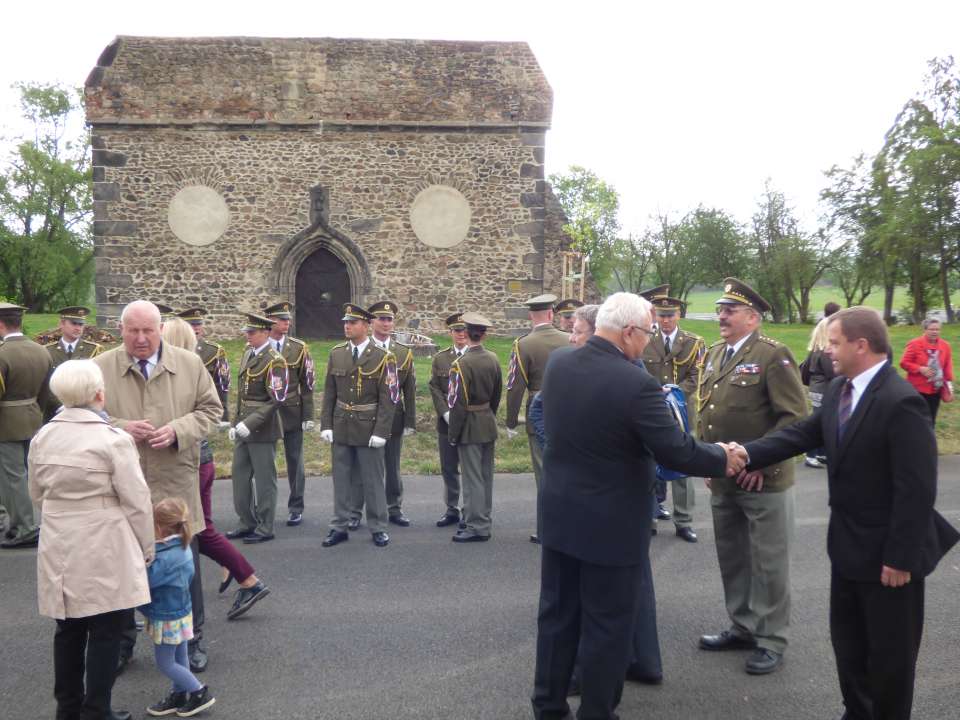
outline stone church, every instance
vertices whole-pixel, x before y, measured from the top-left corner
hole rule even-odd
[[[527,328],[524,299],[543,292],[560,293],[561,252],[569,247],[560,208],[544,178],[545,137],[551,121],[552,91],[527,43],[400,40],[120,37],[105,48],[85,84],[86,116],[92,132],[95,223],[96,298],[99,324],[113,325],[125,303],[141,297],[181,308],[204,305],[214,334],[236,336],[244,313],[285,298],[296,303],[294,333],[307,338],[342,337],[340,305],[390,299],[399,304],[398,326],[425,332],[443,332],[443,318],[458,310],[476,310],[492,318],[496,334],[516,334]]]

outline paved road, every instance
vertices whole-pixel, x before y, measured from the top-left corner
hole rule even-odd
[[[434,476],[408,479],[406,508],[416,525],[394,531],[389,549],[375,549],[363,528],[347,543],[332,549],[320,548],[331,506],[330,478],[310,478],[307,488],[308,514],[299,529],[279,528],[277,541],[245,550],[274,593],[238,622],[224,621],[230,598],[215,596],[219,568],[203,560],[211,666],[203,677],[219,697],[214,716],[231,719],[312,718],[507,720],[532,717],[528,701],[532,680],[539,567],[537,548],[526,541],[534,521],[532,476],[497,476],[495,491],[493,540],[487,544],[453,545],[449,531],[432,525],[440,513],[440,480]],[[709,654],[695,649],[697,635],[723,628],[726,621],[705,494],[698,492],[697,525],[702,542],[690,546],[672,535],[672,525],[660,523],[662,533],[652,544],[666,680],[661,687],[626,686],[620,717],[673,720],[724,718],[833,719],[841,710],[827,628],[828,566],[824,551],[827,514],[823,472],[803,469],[798,473],[796,538],[794,554],[792,643],[782,670],[768,677],[749,677],[742,671],[743,653]],[[34,551],[5,551],[0,557],[0,692],[6,717],[53,717],[51,655],[52,621],[36,616]],[[960,619],[960,551],[952,552],[928,581],[926,634],[921,656],[914,718],[960,718]],[[165,682],[153,666],[151,647],[140,641],[131,669],[117,682],[114,706],[139,711],[165,693]],[[960,523],[960,458],[945,458],[942,464],[939,508],[953,523]],[[233,526],[229,482],[217,482],[214,493],[215,521],[225,530]]]

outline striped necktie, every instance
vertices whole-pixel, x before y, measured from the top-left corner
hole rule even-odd
[[[670,340],[670,336],[666,335],[664,335],[664,340],[665,354],[669,355],[671,348]]]
[[[721,366],[721,371],[732,358],[735,352],[733,347],[727,347]]]
[[[842,439],[847,424],[852,414],[853,384],[851,380],[847,379],[844,384],[839,401],[838,412],[838,438]]]

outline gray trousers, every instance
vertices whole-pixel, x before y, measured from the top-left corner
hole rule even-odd
[[[400,472],[400,459],[404,437],[401,430],[400,434],[392,435],[388,438],[384,451],[385,473],[385,491],[388,513],[391,517],[402,514],[403,484]]]
[[[693,519],[692,515],[695,504],[695,498],[694,479],[690,477],[683,477],[670,482],[673,504],[673,520],[677,528],[691,527]]]
[[[535,434],[528,434],[528,441],[536,486],[538,494],[540,489],[542,478],[543,456],[543,450]]]
[[[794,529],[794,490],[789,488],[782,492],[750,492],[738,491],[727,494],[713,494],[711,501],[718,558],[724,589],[726,607],[732,622],[732,631],[739,636],[755,638],[759,647],[782,654],[787,646],[786,631],[789,625],[790,607],[789,553]]]
[[[274,531],[274,522],[277,500],[276,442],[250,442],[240,441],[235,445],[232,468],[232,480],[235,510],[240,520],[240,528],[247,530],[253,530],[264,535],[272,535]]]
[[[290,491],[288,502],[288,511],[303,513],[304,507],[305,473],[303,457],[303,430],[299,428],[284,433],[283,441],[287,472]]]
[[[441,472],[444,489],[444,501],[447,511],[451,515],[459,511],[461,491],[461,482],[459,468],[459,456],[458,447],[450,444],[447,433],[438,433],[438,447]]]
[[[387,508],[384,483],[384,448],[372,448],[364,446],[351,446],[334,442],[332,449],[333,481],[334,487],[334,517],[330,525],[333,530],[346,531],[349,520],[353,517],[360,518],[360,508],[366,506],[367,525],[371,533],[387,531]],[[355,484],[359,486],[362,492],[358,504],[354,491]]]
[[[0,501],[6,508],[9,519],[9,529],[15,533],[15,538],[22,538],[35,532],[37,528],[33,505],[29,495],[26,464],[29,441],[12,441],[10,442],[0,442]]]
[[[491,534],[491,522],[493,492],[494,442],[487,443],[467,444],[459,444],[459,458],[462,470],[463,520],[466,526],[465,533],[474,535],[487,536]]]

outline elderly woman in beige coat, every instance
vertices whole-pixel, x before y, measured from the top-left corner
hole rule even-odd
[[[31,497],[41,510],[44,522],[39,544],[37,572],[39,612],[58,621],[54,639],[55,694],[58,720],[100,718],[113,720],[130,715],[111,711],[110,701],[122,631],[138,606],[151,601],[145,563],[152,561],[155,540],[150,492],[141,472],[135,443],[128,434],[110,425],[104,412],[104,382],[100,369],[90,360],[70,360],[57,367],[49,383],[64,408],[34,436],[29,448],[29,489]]]

